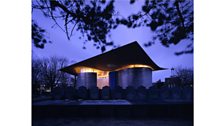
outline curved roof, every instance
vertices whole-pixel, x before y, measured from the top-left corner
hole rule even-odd
[[[66,72],[72,74],[76,74],[74,70],[77,67],[83,66],[97,69],[104,71],[113,71],[127,65],[134,64],[139,64],[151,66],[153,69],[154,70],[164,70],[164,68],[159,67],[157,64],[152,61],[152,60],[141,47],[138,43],[137,41],[136,41],[129,44],[123,46],[104,53],[85,60],[71,65],[63,68],[62,67],[61,71]]]

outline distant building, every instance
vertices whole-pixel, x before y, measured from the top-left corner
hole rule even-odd
[[[171,77],[169,78],[165,78],[165,85],[171,88],[173,87],[177,87],[181,86],[181,79],[178,77]]]
[[[157,80],[159,81],[152,83],[152,87],[150,88],[158,88],[156,89],[162,88],[165,84],[165,82],[160,81],[162,80]]]
[[[117,86],[121,86],[124,89],[129,86],[133,86],[135,88],[142,86],[148,88],[152,86],[152,71],[162,70],[164,69],[155,64],[137,42],[134,42],[107,52],[88,59],[71,65],[61,69],[63,71],[76,76],[76,88],[83,86],[87,88],[97,87],[101,89],[105,86],[109,86],[111,89]]]

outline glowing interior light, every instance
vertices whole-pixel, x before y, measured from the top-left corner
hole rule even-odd
[[[81,71],[81,73],[86,72],[95,72],[95,70],[91,68],[82,68]]]
[[[97,74],[97,84],[98,88],[102,89],[104,86],[109,86],[109,71],[103,71],[98,69],[86,67],[82,66],[83,67],[76,67],[75,70],[76,73],[84,73],[93,72]]]
[[[76,73],[81,73],[92,72],[97,73],[97,77],[107,77],[109,75],[109,71],[103,71],[98,69],[86,67],[76,67],[75,70]]]
[[[97,74],[97,84],[98,88],[102,89],[105,86],[109,86],[109,72],[111,71],[103,71],[98,69],[82,66],[78,67],[77,67],[73,70],[77,73],[84,73],[93,72]],[[122,67],[115,70],[113,71],[117,71],[129,68],[149,68],[153,70],[153,68],[147,65],[137,64],[130,64],[132,65],[127,65]]]
[[[154,70],[151,66],[139,64],[132,64],[130,65],[124,66],[115,70],[116,71],[117,71],[129,68],[149,68],[153,70]]]

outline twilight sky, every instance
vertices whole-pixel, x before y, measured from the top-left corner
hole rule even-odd
[[[33,58],[40,58],[53,56],[66,57],[70,62],[70,64],[84,60],[97,55],[101,54],[101,50],[94,47],[92,42],[86,43],[86,50],[82,49],[83,45],[83,40],[77,39],[81,34],[77,31],[73,32],[73,36],[69,41],[66,37],[65,33],[57,27],[52,27],[54,23],[51,19],[44,17],[41,11],[37,10],[33,10],[32,17],[37,23],[41,27],[45,29],[49,38],[53,43],[51,44],[46,44],[44,49],[38,49],[32,45],[32,52]],[[165,68],[180,67],[178,66],[184,67],[193,68],[193,54],[186,54],[178,56],[174,55],[174,52],[183,50],[189,43],[188,41],[182,41],[177,45],[172,45],[168,48],[163,46],[158,42],[153,45],[149,47],[144,47],[143,44],[151,40],[153,32],[151,32],[150,28],[141,28],[129,29],[124,26],[118,26],[118,29],[112,30],[111,34],[111,38],[114,42],[115,45],[123,46],[124,45],[134,41],[137,41],[154,62],[161,67]],[[115,9],[119,11],[120,14],[125,17],[133,13],[137,12],[141,9],[142,1],[137,1],[134,5],[130,5],[128,0],[123,0],[119,1],[115,1]],[[160,79],[163,80],[165,78],[170,76],[171,72],[170,70],[163,70],[161,71],[157,71],[153,72],[153,82],[154,82]],[[112,48],[107,47],[107,52]]]

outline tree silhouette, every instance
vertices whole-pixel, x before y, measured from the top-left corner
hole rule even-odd
[[[144,5],[142,6],[142,10],[140,11],[136,14],[130,15],[127,19],[123,19],[123,24],[120,20],[120,23],[125,25],[128,27],[132,28],[141,27],[143,26],[150,27],[152,31],[153,31],[157,34],[153,37],[153,40],[145,44],[145,46],[149,46],[153,44],[157,40],[161,42],[163,46],[169,47],[169,45],[174,44],[174,45],[178,44],[181,40],[186,39],[190,39],[192,42],[188,46],[187,44],[186,50],[180,52],[176,52],[175,55],[180,55],[184,53],[193,53],[193,0],[146,0]],[[131,2],[132,4],[135,2]]]
[[[41,64],[41,60],[37,59],[36,60],[32,60],[32,94],[36,94],[35,95],[39,93],[38,88],[40,88],[41,82],[42,84],[41,71],[41,67],[42,69]]]
[[[119,25],[123,25],[129,28],[145,27],[149,27],[155,34],[152,40],[144,44],[148,47],[157,41],[161,42],[164,46],[168,47],[172,44],[176,45],[182,40],[187,39],[191,40],[191,44],[187,45],[186,50],[181,51],[176,53],[176,55],[180,55],[186,53],[193,53],[193,0],[146,0],[142,8],[138,13],[129,15],[127,18],[120,17],[118,12],[114,6],[114,0],[107,1],[105,0],[62,0],[37,0],[32,2],[32,7],[35,9],[40,9],[46,17],[51,18],[60,29],[65,32],[68,39],[70,39],[74,32],[78,31],[82,33],[82,35],[80,38],[84,39],[84,43],[88,41],[93,41],[97,49],[101,49],[102,53],[106,50],[106,46],[115,46],[114,42],[111,40],[110,35],[111,30],[116,29]],[[130,0],[130,5],[135,4],[135,0]],[[64,23],[62,24],[58,23],[61,19]],[[43,42],[40,47],[45,44],[47,42]],[[39,46],[34,43],[37,48]]]
[[[71,83],[71,79],[72,79],[70,75],[66,73],[59,71],[61,68],[66,66],[68,62],[69,61],[65,58],[55,57],[51,57],[49,58],[37,59],[33,59],[32,62],[32,85],[35,89],[35,87],[39,87],[39,85],[45,85],[46,88],[48,88],[52,89],[55,85],[66,86],[67,86],[68,83]]]
[[[184,86],[191,85],[193,85],[194,82],[193,79],[194,81],[193,76],[194,76],[193,73],[193,69],[189,68],[185,68],[179,67],[175,69],[175,76],[180,78],[181,82]]]
[[[51,43],[51,41],[47,40],[45,33],[46,31],[39,26],[38,25],[33,19],[32,22],[32,42],[34,43],[35,47],[40,48],[42,48],[43,49],[45,44],[47,43]]]

